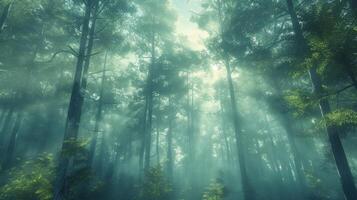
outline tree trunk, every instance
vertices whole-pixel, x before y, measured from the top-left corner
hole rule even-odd
[[[132,134],[129,134],[127,143],[126,148],[126,152],[125,156],[126,154],[125,159],[126,161],[130,161],[132,158],[133,151],[131,150],[133,149],[132,146],[133,141]]]
[[[232,114],[236,142],[238,158],[238,163],[240,170],[241,180],[243,195],[245,200],[255,200],[255,193],[253,188],[248,177],[246,167],[245,160],[244,143],[242,140],[241,130],[240,129],[236,98],[234,88],[230,63],[228,57],[224,58],[224,62],[226,69],[226,73],[228,84],[231,104],[232,110]],[[224,30],[223,29],[223,0],[219,0],[217,3],[218,14],[218,18],[220,25],[220,29],[221,39],[225,39],[223,37]]]
[[[267,155],[273,169],[275,173],[273,178],[274,182],[278,184],[278,190],[276,191],[276,195],[277,195],[279,199],[286,199],[286,191],[284,181],[283,183],[284,178],[282,172],[282,171],[280,168],[279,159],[277,155],[276,156],[276,152],[279,152],[273,140],[272,133],[272,131],[270,130],[267,137],[269,141],[264,142],[270,144],[270,147],[268,151],[267,149]]]
[[[156,58],[156,49],[155,51],[156,45],[155,36],[155,32],[153,32],[151,44],[151,49],[152,47],[151,54],[152,58],[151,63],[148,74],[147,87],[147,113],[146,120],[145,149],[145,161],[144,170],[146,171],[150,169],[151,151],[151,146],[152,130],[152,126],[153,106],[153,71],[155,66]]]
[[[193,173],[194,162],[195,152],[195,140],[194,136],[195,132],[194,121],[194,85],[192,81],[191,80],[191,84],[189,80],[190,79],[189,72],[187,72],[187,122],[187,145],[188,162],[187,160],[188,173]],[[190,174],[190,178],[193,178],[194,174]]]
[[[104,132],[102,132],[101,143],[100,142],[99,156],[98,156],[99,158],[97,168],[98,175],[99,173],[102,176],[106,175],[105,174],[105,167],[104,165],[107,158],[107,150],[106,145],[105,136]]]
[[[88,158],[88,166],[92,166],[95,153],[96,149],[97,143],[98,134],[100,130],[100,125],[102,118],[102,108],[103,106],[104,86],[106,75],[107,52],[105,56],[103,71],[102,74],[102,80],[98,105],[95,124],[94,133],[91,140],[90,148]]]
[[[300,154],[299,153],[293,133],[294,133],[294,129],[291,126],[292,123],[286,115],[285,118],[281,118],[283,127],[285,128],[288,141],[291,151],[294,163],[295,171],[297,175],[297,181],[300,188],[300,193],[305,199],[306,197],[307,188],[308,190],[306,183],[306,178],[305,178],[303,166]]]
[[[228,163],[232,163],[231,152],[229,143],[226,130],[226,122],[224,118],[225,114],[225,112],[223,102],[223,97],[221,93],[220,95],[220,109],[221,119],[221,123],[222,129],[221,127],[222,135],[224,140],[226,152],[227,161]]]
[[[160,119],[161,121],[160,116],[160,108],[159,108],[157,112],[156,119],[157,117],[156,122],[156,154],[157,162],[157,166],[160,166]],[[158,99],[158,107],[160,107],[160,97]]]
[[[351,8],[354,15],[355,16],[357,16],[357,1],[355,0],[349,0],[349,3]]]
[[[144,169],[144,159],[145,153],[146,135],[146,126],[147,116],[148,100],[147,101],[148,97],[146,94],[145,99],[144,116],[142,120],[143,128],[142,134],[141,143],[139,154],[139,172],[141,178],[143,174],[144,173],[142,173]]]
[[[97,18],[98,18],[99,0],[96,0],[93,13],[91,17],[92,18],[89,33],[87,49],[86,51],[84,64],[83,71],[83,76],[81,86],[81,88],[86,91],[88,79],[88,73],[90,65],[94,43],[95,34]]]
[[[0,17],[0,33],[2,32],[5,26],[6,21],[8,17],[12,3],[13,2],[8,3],[4,8],[1,16]]]
[[[89,0],[88,3],[85,7],[85,13],[82,25],[82,32],[80,41],[80,45],[78,55],[74,80],[68,111],[62,147],[60,154],[55,183],[54,186],[54,191],[53,200],[64,200],[67,192],[66,184],[66,178],[70,165],[71,156],[65,155],[65,150],[69,148],[72,142],[71,140],[75,140],[77,139],[80,121],[82,105],[81,82],[82,80],[83,66],[85,58],[89,29],[89,23],[91,14],[92,4]]]
[[[21,125],[22,117],[20,113],[18,113],[15,122],[14,126],[12,130],[9,142],[7,149],[6,157],[5,157],[3,165],[4,167],[4,169],[8,169],[12,167],[15,150],[16,146],[16,142],[19,130]]]
[[[157,121],[156,134],[156,155],[157,161],[156,159],[157,165],[158,167],[160,164],[160,135],[159,126],[158,128],[159,124]]]
[[[174,155],[172,149],[173,148],[172,143],[173,138],[172,134],[173,124],[172,126],[173,117],[171,113],[169,113],[169,125],[167,135],[167,170],[168,178],[171,183],[173,182],[173,171],[174,159]],[[169,97],[169,105],[171,109],[171,97]]]
[[[357,80],[355,74],[353,70],[353,67],[349,62],[347,58],[344,58],[343,63],[345,65],[343,65],[345,72],[350,79],[352,83],[354,88],[357,89]]]
[[[242,187],[244,198],[246,200],[251,200],[255,199],[255,193],[252,187],[249,179],[247,173],[245,161],[245,155],[244,148],[241,133],[239,122],[238,112],[236,103],[236,99],[235,94],[233,82],[231,74],[231,70],[229,61],[227,60],[225,64],[226,65],[227,75],[228,84],[229,88],[231,104],[232,108],[233,120],[236,142],[238,153],[238,158],[239,164],[241,177]]]
[[[3,109],[1,112],[0,119],[0,127],[2,127],[2,123],[6,115],[7,111],[7,109]]]
[[[301,194],[304,198],[308,198],[306,196],[307,187],[306,180],[304,172],[302,160],[301,156],[297,147],[294,133],[296,132],[292,125],[295,122],[293,122],[291,114],[285,111],[286,110],[277,109],[275,105],[270,106],[270,107],[273,112],[273,113],[277,113],[277,116],[282,126],[285,130],[289,145],[291,152],[293,158],[295,171],[297,175],[297,178],[298,186],[300,190],[299,194]],[[275,102],[285,102],[281,93],[282,90],[276,79],[272,79],[271,82],[273,87],[277,92],[277,101]]]
[[[151,155],[152,131],[152,122],[153,104],[153,96],[152,87],[152,83],[150,83],[148,98],[148,105],[147,118],[147,122],[146,126],[147,126],[146,130],[145,155],[145,163],[144,167],[145,171],[149,170],[150,168]],[[152,80],[149,81],[152,82]]]
[[[325,124],[328,136],[332,151],[340,178],[345,197],[348,200],[357,200],[357,192],[351,170],[349,166],[347,158],[343,147],[340,138],[339,134],[340,130],[336,127],[328,124]],[[292,0],[287,0],[288,9],[290,14],[296,38],[296,42],[301,45],[301,52],[303,56],[309,54],[309,49],[306,40],[303,35],[294,7]],[[313,90],[316,96],[322,96],[323,90],[321,80],[316,70],[316,66],[312,66],[309,70],[310,79],[312,84]],[[330,105],[327,99],[321,98],[319,101],[319,105],[322,117],[326,117],[331,111]]]
[[[3,154],[5,149],[5,142],[7,134],[11,125],[11,120],[13,116],[14,110],[14,109],[12,106],[7,113],[7,114],[4,121],[1,132],[0,137],[0,154]]]

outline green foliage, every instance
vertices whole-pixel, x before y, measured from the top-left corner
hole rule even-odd
[[[302,65],[305,69],[309,69],[315,66],[317,66],[318,71],[321,75],[325,71],[327,66],[331,61],[332,53],[329,48],[328,43],[320,38],[311,36],[308,40],[309,40],[309,44],[311,51],[311,55],[310,55],[306,58],[305,59]]]
[[[80,139],[71,138],[63,142],[65,143],[63,144],[67,147],[63,150],[63,154],[67,156],[77,155],[77,158],[77,159],[81,157],[78,157],[79,156],[86,156],[88,151],[86,147],[88,146],[90,140],[88,139],[85,140],[81,139]]]
[[[340,110],[336,110],[328,114],[325,118],[326,121],[329,126],[337,126],[339,127],[347,125],[357,125],[357,112],[354,111],[350,109],[338,109]]]
[[[138,199],[149,200],[168,200],[172,191],[172,187],[169,182],[165,176],[163,171],[161,167],[155,167],[146,172],[144,179],[143,186],[139,189],[141,190]]]
[[[224,186],[223,184],[216,180],[209,185],[203,195],[202,200],[223,200],[225,195]]]
[[[285,101],[287,102],[289,106],[293,108],[294,112],[293,114],[297,117],[304,115],[308,109],[309,110],[312,106],[313,107],[314,102],[312,96],[299,90],[292,90],[288,92],[287,92],[284,97]]]
[[[48,200],[52,199],[52,182],[54,175],[54,164],[52,155],[48,154],[45,154],[37,158],[26,162],[22,165],[13,169],[9,173],[9,179],[5,185],[1,187],[0,192],[0,199],[3,200]]]

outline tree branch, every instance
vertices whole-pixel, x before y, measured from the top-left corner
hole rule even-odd
[[[331,96],[336,95],[343,92],[344,91],[355,86],[354,84],[350,84],[350,85],[344,87],[332,93],[320,96],[320,99]]]
[[[49,60],[45,61],[35,61],[35,63],[49,63],[53,61],[57,56],[58,55],[62,53],[67,53],[75,56],[77,55],[74,55],[72,51],[66,50],[61,50],[56,52],[55,52]]]

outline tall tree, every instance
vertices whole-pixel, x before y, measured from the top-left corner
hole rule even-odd
[[[65,196],[67,192],[68,188],[66,188],[66,178],[68,174],[70,166],[70,162],[71,158],[65,155],[65,150],[69,148],[71,144],[77,139],[80,122],[82,105],[83,97],[81,93],[81,87],[83,71],[83,65],[85,61],[86,56],[86,52],[88,41],[90,18],[95,2],[90,0],[84,2],[85,13],[84,14],[81,31],[81,36],[80,40],[76,66],[75,71],[74,79],[68,111],[63,142],[62,147],[61,154],[59,160],[58,168],[54,188],[54,200],[61,200],[66,198]]]
[[[342,187],[346,198],[350,200],[356,199],[357,195],[357,191],[352,174],[340,137],[340,132],[339,128],[333,125],[327,123],[325,124],[332,151],[341,180]],[[321,79],[317,73],[317,69],[314,64],[309,70],[309,74],[311,81],[314,93],[319,99],[319,105],[321,112],[322,117],[326,117],[331,112],[331,108],[329,103],[327,99],[323,98],[324,91]],[[299,44],[299,52],[301,56],[307,55],[311,52],[302,31],[299,22],[298,17],[295,10],[293,0],[287,0],[286,2],[291,19],[296,39],[296,43]]]

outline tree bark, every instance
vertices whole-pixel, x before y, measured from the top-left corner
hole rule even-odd
[[[300,194],[305,198],[307,198],[306,195],[307,188],[306,179],[304,172],[302,160],[301,156],[297,147],[294,133],[296,132],[292,125],[294,123],[292,119],[292,117],[290,113],[280,109],[276,108],[276,106],[272,105],[270,107],[274,114],[275,113],[276,113],[280,123],[285,130],[289,145],[291,152],[293,158],[295,171],[297,175],[297,178],[298,186],[300,190],[299,194]],[[276,80],[277,79],[273,79],[269,81],[271,82],[273,87],[277,92],[277,99],[274,101],[283,103],[285,100],[283,99],[282,92],[281,94],[282,89]]]
[[[71,144],[71,140],[75,140],[77,139],[80,121],[82,105],[81,83],[82,79],[83,70],[83,66],[86,55],[86,50],[88,39],[89,27],[89,23],[91,14],[92,6],[92,1],[88,0],[85,9],[85,13],[82,25],[82,30],[76,68],[72,90],[65,127],[65,131],[57,169],[57,172],[54,185],[54,191],[53,200],[64,200],[67,192],[66,181],[66,177],[69,169],[72,156],[65,155],[65,150],[69,148]]]
[[[3,109],[1,112],[0,119],[0,127],[2,127],[2,124],[7,112],[7,109]]]
[[[96,149],[97,143],[98,134],[100,130],[100,125],[102,118],[102,108],[103,106],[104,86],[106,75],[107,56],[107,52],[105,56],[103,71],[102,74],[102,81],[101,86],[100,93],[97,110],[96,117],[94,132],[94,133],[91,140],[90,148],[88,158],[88,165],[89,167],[92,166]]]
[[[255,200],[255,192],[251,184],[247,174],[246,165],[245,154],[244,142],[242,141],[241,128],[239,124],[239,119],[236,99],[233,81],[232,78],[232,73],[229,58],[225,57],[223,61],[226,69],[226,73],[231,104],[232,112],[233,116],[232,116],[235,135],[237,150],[238,159],[238,163],[240,170],[241,180],[243,195],[245,200]],[[223,20],[223,0],[219,0],[217,3],[218,14],[218,18],[220,25],[220,36],[222,40],[224,40],[223,33],[224,33]]]
[[[343,147],[341,141],[339,134],[341,131],[335,126],[330,125],[326,123],[325,124],[328,136],[332,151],[340,178],[344,194],[347,200],[357,200],[357,192],[351,170]],[[303,35],[294,6],[293,1],[291,0],[287,0],[288,9],[292,22],[296,38],[296,42],[301,45],[301,55],[308,55],[310,51],[306,40]],[[322,82],[317,72],[316,66],[309,69],[309,74],[313,89],[316,96],[321,96],[323,92]],[[320,98],[319,103],[321,114],[323,118],[330,113],[331,113],[331,109],[328,100],[324,98]]]
[[[0,137],[0,154],[3,154],[5,149],[5,143],[7,132],[8,132],[11,125],[11,120],[13,116],[14,110],[14,109],[12,106],[7,113],[5,118],[4,121],[1,132]]]
[[[276,196],[277,195],[279,199],[286,199],[286,190],[284,182],[284,177],[280,168],[279,159],[276,153],[276,152],[280,152],[278,151],[272,136],[272,132],[270,129],[269,132],[267,136],[268,141],[265,141],[265,143],[269,143],[270,144],[269,147],[270,147],[267,151],[267,155],[273,170],[274,170],[275,174],[273,178],[274,182],[275,182],[278,184],[278,188],[276,192]]]
[[[236,142],[238,153],[238,159],[239,163],[242,186],[243,193],[244,197],[245,200],[251,200],[255,199],[255,193],[252,187],[249,179],[247,173],[245,161],[244,143],[242,140],[241,131],[240,129],[238,113],[234,88],[229,61],[226,61],[225,65],[226,67],[228,84],[232,109],[233,118],[233,122],[235,134]]]
[[[142,121],[143,126],[142,131],[143,129],[142,133],[141,144],[139,155],[139,172],[141,178],[143,174],[144,173],[142,173],[144,169],[144,159],[145,153],[146,135],[146,126],[147,116],[148,100],[147,101],[148,97],[149,96],[145,95],[145,102],[144,113]]]
[[[223,102],[223,97],[221,93],[220,95],[220,109],[221,119],[221,123],[222,129],[221,127],[222,135],[222,136],[224,140],[226,152],[227,161],[228,163],[232,163],[232,160],[230,147],[227,135],[226,126],[226,122],[224,118],[225,114],[225,112]]]
[[[300,191],[299,195],[300,193],[304,198],[308,198],[306,196],[307,189],[306,180],[304,173],[303,164],[301,160],[301,157],[298,150],[295,139],[293,134],[294,130],[291,126],[292,122],[288,118],[286,115],[285,118],[281,118],[282,122],[284,128],[285,128],[288,141],[291,151],[294,163],[295,171],[297,175],[297,180],[299,187]]]
[[[16,146],[16,142],[18,134],[18,132],[21,126],[22,117],[21,113],[18,113],[16,118],[14,126],[12,130],[9,142],[7,149],[6,157],[5,157],[3,165],[4,167],[4,169],[8,169],[11,167],[12,167],[15,150]]]
[[[172,149],[173,148],[172,143],[173,138],[172,134],[173,124],[172,126],[173,117],[171,113],[169,115],[169,125],[167,135],[167,170],[168,178],[171,183],[173,182],[173,171],[174,155]],[[171,108],[171,97],[169,97],[169,104]]]
[[[187,170],[190,175],[191,180],[194,177],[193,172],[194,174],[194,170],[195,148],[195,128],[194,123],[195,119],[194,108],[194,85],[191,77],[191,82],[190,80],[190,73],[189,75],[190,68],[187,72],[187,123],[187,158],[188,156],[187,163]],[[192,180],[190,184],[194,184],[192,182]]]
[[[349,0],[349,3],[351,8],[354,15],[355,16],[357,16],[357,1],[355,0]]]
[[[6,21],[8,17],[12,3],[12,2],[8,3],[4,8],[1,16],[0,17],[0,35],[1,33],[4,29]]]
[[[144,170],[146,171],[150,169],[151,154],[152,126],[153,106],[153,71],[156,64],[156,52],[155,48],[156,48],[155,34],[154,30],[152,34],[151,49],[151,64],[149,68],[147,84],[147,112],[146,120],[145,147],[145,159]],[[155,21],[154,18],[153,21]]]
[[[353,70],[353,65],[352,67],[350,63],[348,63],[348,59],[346,57],[343,61],[345,73],[347,74],[350,79],[352,83],[354,88],[357,89],[357,80],[355,74]]]
[[[160,166],[160,119],[161,121],[160,116],[160,108],[159,108],[156,115],[156,150],[157,166]],[[160,107],[160,96],[158,99],[158,107]]]
[[[88,79],[88,73],[90,65],[91,57],[93,49],[94,43],[95,34],[97,18],[98,18],[99,0],[96,0],[93,13],[91,16],[92,20],[91,19],[91,24],[89,32],[88,43],[86,52],[85,57],[84,65],[83,70],[83,76],[81,86],[81,88],[86,91]]]
[[[102,134],[100,145],[99,154],[98,158],[99,158],[98,162],[97,171],[101,176],[104,176],[105,174],[105,165],[104,165],[107,158],[107,152],[105,136],[104,132],[102,132],[101,136]]]
[[[159,124],[157,121],[156,134],[156,159],[157,157],[156,163],[158,167],[160,164],[160,133],[159,128]]]

